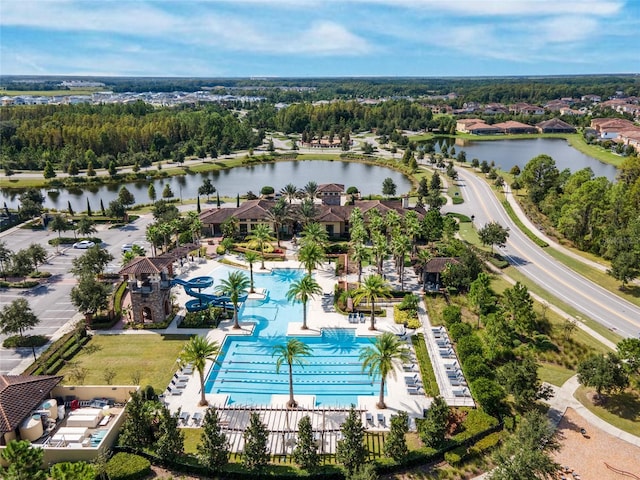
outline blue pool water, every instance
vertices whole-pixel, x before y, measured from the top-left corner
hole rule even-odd
[[[273,345],[286,343],[290,337],[286,336],[288,321],[302,322],[302,305],[298,303],[292,304],[287,301],[286,294],[292,281],[302,278],[304,271],[296,269],[278,269],[269,274],[254,274],[255,288],[267,288],[268,295],[265,301],[247,301],[240,311],[240,322],[256,322],[256,327],[252,336],[228,336],[222,348],[223,352],[218,359],[219,364],[210,371],[205,384],[206,393],[229,394],[229,403],[253,405],[270,403],[272,394],[289,395],[288,364],[282,364],[279,375],[275,369],[276,357],[272,357]],[[294,395],[314,395],[318,406],[357,404],[357,396],[378,395],[380,387],[379,379],[374,380],[362,371],[359,355],[362,347],[370,345],[370,337],[356,337],[353,329],[325,329],[320,336],[298,338],[312,348],[312,354],[303,366],[294,365],[293,373]],[[212,290],[234,269],[222,265],[209,275],[215,278]]]

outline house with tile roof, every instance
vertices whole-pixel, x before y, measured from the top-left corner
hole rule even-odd
[[[634,123],[628,120],[619,118],[596,118],[591,121],[590,125],[597,133],[599,139],[613,139],[618,137],[619,133],[625,130],[632,130],[636,127]]]
[[[339,205],[343,202],[341,200],[345,193],[345,184],[330,183],[328,184],[324,184],[318,185],[317,193],[317,197],[321,200],[323,204],[330,205]]]
[[[515,121],[510,120],[503,122],[494,124],[493,127],[498,128],[505,134],[522,134],[537,133],[537,129],[530,125]]]
[[[538,123],[536,126],[537,130],[541,133],[575,133],[576,131],[575,127],[557,118],[552,118],[552,119]]]

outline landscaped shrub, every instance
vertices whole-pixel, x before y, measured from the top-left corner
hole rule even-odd
[[[459,340],[463,337],[470,335],[474,327],[467,323],[459,322],[452,324],[449,328],[449,334],[452,339],[457,342]]]
[[[482,342],[478,336],[474,334],[461,337],[457,342],[457,352],[460,359],[464,364],[466,358],[472,355],[481,355],[482,357],[483,351],[482,346]]]
[[[494,448],[498,443],[501,440],[502,434],[501,432],[495,432],[488,435],[471,446],[467,452],[471,455],[478,456]]]
[[[482,410],[466,408],[459,409],[468,413],[459,428],[458,432],[453,436],[453,440],[460,442],[467,440],[480,433],[498,425],[498,420]]]
[[[444,458],[446,462],[453,466],[460,464],[464,460],[467,455],[467,449],[465,446],[461,446],[445,453]]]
[[[40,335],[33,335],[25,336],[15,335],[5,339],[2,345],[6,348],[27,347],[39,347],[45,345],[47,342],[47,337]]]
[[[123,452],[118,452],[107,463],[106,470],[109,480],[134,480],[143,478],[151,472],[151,465],[150,461],[140,456]]]
[[[460,306],[456,305],[449,305],[443,309],[442,313],[443,319],[447,328],[454,324],[462,321],[462,317],[461,310]]]

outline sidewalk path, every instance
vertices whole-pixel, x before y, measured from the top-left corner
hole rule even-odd
[[[559,423],[567,408],[571,408],[575,411],[590,424],[611,435],[634,445],[640,447],[640,438],[624,431],[608,423],[590,411],[574,397],[575,392],[580,385],[578,381],[577,374],[569,379],[560,387],[549,385],[553,390],[554,396],[547,402],[550,406],[548,414],[550,418],[556,425]]]

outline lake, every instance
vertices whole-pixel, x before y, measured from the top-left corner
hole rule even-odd
[[[290,182],[300,188],[312,180],[319,184],[330,183],[345,184],[345,189],[354,186],[364,195],[378,195],[382,193],[382,184],[385,178],[392,178],[397,187],[397,195],[409,192],[412,185],[408,178],[400,173],[385,167],[352,162],[317,160],[313,161],[287,161],[236,168],[212,172],[187,174],[153,181],[158,199],[160,198],[165,185],[169,184],[174,194],[174,198],[195,198],[204,178],[209,178],[221,196],[231,197],[235,198],[237,194],[243,195],[250,191],[258,195],[262,187],[269,185],[277,192]],[[42,190],[45,197],[45,207],[66,210],[69,201],[74,211],[85,211],[88,199],[93,212],[99,210],[101,199],[105,207],[117,197],[121,184],[83,186],[77,190],[67,190],[63,189],[59,192],[49,192]],[[134,196],[137,203],[149,203],[148,188],[151,182],[143,181],[126,184],[127,188]],[[0,192],[0,201],[6,202],[11,209],[17,207],[20,192],[4,190]],[[216,193],[210,199],[215,200]]]
[[[565,139],[545,138],[514,140],[501,140],[471,141],[449,138],[442,138],[448,142],[442,144],[436,143],[436,151],[440,151],[443,144],[449,148],[453,145],[457,153],[464,149],[468,163],[474,158],[478,158],[481,162],[485,159],[488,163],[492,161],[503,170],[508,172],[513,166],[518,165],[521,169],[533,158],[541,154],[547,154],[553,158],[559,171],[567,168],[573,172],[588,167],[592,169],[596,177],[603,176],[613,181],[616,179],[617,169],[612,165],[601,162],[580,152],[569,145]]]

